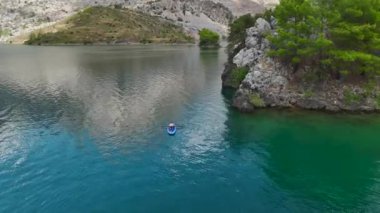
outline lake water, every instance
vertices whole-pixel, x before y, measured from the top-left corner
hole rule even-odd
[[[226,57],[224,50],[201,50],[192,46],[69,47],[42,47],[0,46],[0,212],[222,212],[329,212],[333,211],[380,212],[380,115],[333,115],[311,112],[265,110],[250,114],[241,114],[229,106],[231,92],[222,90],[220,77]],[[175,137],[168,136],[164,127],[172,121],[181,126]]]

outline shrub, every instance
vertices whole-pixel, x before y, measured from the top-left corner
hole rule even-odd
[[[238,67],[240,68],[236,68],[232,70],[231,75],[231,80],[232,84],[236,87],[238,87],[240,84],[244,79],[248,73],[248,68],[244,67]]]
[[[28,42],[27,40],[25,43],[26,44],[30,45],[33,44],[38,44],[41,38],[40,33],[36,33],[32,32],[29,36]]]
[[[362,98],[361,96],[357,94],[353,91],[349,89],[345,89],[344,92],[344,100],[346,104],[354,104],[359,102],[363,99]]]
[[[255,107],[265,107],[265,103],[263,99],[261,98],[259,94],[255,93],[251,94],[250,94],[249,98],[249,102]]]
[[[7,29],[1,29],[0,27],[0,37],[4,36],[8,36],[11,35],[11,31]]]
[[[116,9],[122,9],[123,7],[123,5],[121,4],[115,4],[114,7]]]
[[[247,29],[254,26],[258,18],[263,18],[269,22],[273,14],[273,10],[267,10],[262,14],[255,14],[257,15],[253,16],[250,14],[248,14],[241,16],[232,22],[230,23],[229,28],[230,29],[228,37],[229,47],[230,48],[237,44],[244,42],[246,37],[246,29]]]
[[[310,98],[314,96],[315,95],[313,91],[309,89],[305,91],[303,97],[306,98]]]
[[[376,87],[377,85],[376,81],[371,80],[369,81],[363,85],[363,88],[365,93],[365,97],[371,97],[373,95],[377,96],[377,91]]]
[[[199,31],[200,41],[199,45],[202,47],[219,47],[219,41],[220,37],[219,34],[208,29],[203,29]]]
[[[146,38],[142,38],[140,41],[140,43],[145,44],[153,43],[152,42],[152,40]]]
[[[240,42],[245,40],[246,34],[246,29],[247,29],[254,26],[256,21],[256,18],[251,16],[251,14],[247,14],[242,16],[241,16],[230,24],[229,26],[230,30],[228,38],[229,43],[233,45],[240,43]]]
[[[376,98],[377,109],[378,108],[380,108],[380,96],[379,94]]]

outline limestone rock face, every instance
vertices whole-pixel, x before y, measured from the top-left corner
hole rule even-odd
[[[333,79],[316,82],[308,82],[303,76],[310,72],[310,68],[307,67],[302,70],[298,70],[296,75],[293,67],[280,62],[268,56],[270,45],[269,41],[265,38],[267,34],[275,33],[275,20],[267,21],[263,19],[259,18],[256,22],[255,26],[246,30],[246,37],[244,47],[232,57],[233,61],[226,65],[226,71],[233,72],[235,67],[247,67],[249,71],[237,90],[233,99],[233,106],[244,112],[249,112],[253,111],[257,108],[269,107],[286,108],[298,108],[314,110],[336,111],[379,111],[380,99],[378,99],[376,93],[368,95],[365,90],[358,85],[354,85],[338,81]],[[223,80],[224,86],[230,86],[225,84],[226,78],[226,73],[224,73]],[[379,92],[379,82],[373,90]]]
[[[186,31],[193,35],[194,37],[198,37],[198,30],[203,28],[207,28],[217,32],[225,37],[227,34],[227,27],[229,22],[233,20],[234,16],[230,10],[224,5],[210,0],[157,0],[155,1],[151,1],[145,4],[136,4],[133,8],[155,16],[159,16],[176,22],[184,27]]]
[[[254,13],[254,14],[262,12],[265,8],[272,8],[279,3],[279,0],[215,0],[213,1],[221,3],[227,7],[233,12],[235,16],[238,16],[243,15],[249,13]]]
[[[228,31],[227,27],[229,22],[233,17],[248,13],[255,13],[262,12],[265,7],[270,7],[278,3],[278,0],[0,0],[0,43],[5,42],[13,38],[47,26],[52,25],[64,19],[86,7],[93,6],[114,6],[114,5],[137,10],[171,20],[184,27],[184,29],[195,36],[197,35],[198,29],[207,28],[219,32],[222,36],[226,36]]]
[[[269,47],[269,43],[264,37],[265,34],[270,33],[271,27],[269,23],[260,17],[256,22],[255,26],[246,30],[247,37],[245,41],[245,48],[240,51],[233,59],[233,63],[239,67],[243,67],[257,63],[258,59],[262,57],[262,56]]]
[[[238,67],[242,67],[250,65],[252,63],[254,63],[258,56],[257,55],[257,51],[254,49],[243,49],[234,57],[233,61]]]

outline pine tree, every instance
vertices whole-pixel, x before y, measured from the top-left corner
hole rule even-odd
[[[273,56],[278,56],[295,65],[296,69],[300,65],[311,63],[316,60],[320,60],[323,56],[324,50],[331,46],[331,42],[324,37],[323,30],[323,25],[321,21],[321,17],[316,8],[310,0],[282,0],[275,10],[275,16],[278,23],[276,30],[278,34],[269,38],[275,49],[269,53]]]
[[[333,4],[330,14],[336,14],[334,15],[330,15],[328,23],[329,35],[334,44],[334,48],[331,50],[330,54],[333,61],[334,68],[344,73],[356,73],[370,75],[375,75],[380,74],[380,59],[379,55],[380,45],[380,0],[336,0]]]
[[[279,57],[294,64],[296,68],[300,65],[312,65],[320,70],[332,73],[341,72],[339,73],[358,74],[370,76],[380,74],[380,0],[282,0],[275,10],[275,17],[278,21],[277,34],[269,38],[274,48],[270,53],[270,55]]]

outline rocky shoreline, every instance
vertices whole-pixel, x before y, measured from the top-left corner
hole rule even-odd
[[[354,112],[380,112],[380,108],[379,81],[368,82],[360,79],[353,82],[348,79],[336,80],[329,78],[322,80],[316,78],[316,74],[312,72],[312,68],[308,67],[295,73],[293,67],[286,65],[275,59],[268,56],[267,53],[271,48],[270,43],[266,38],[267,34],[275,33],[275,20],[269,21],[259,18],[256,22],[255,26],[247,29],[245,43],[237,45],[230,51],[229,60],[222,76],[223,83],[223,87],[231,87],[237,89],[233,99],[233,106],[244,112],[252,112],[256,109],[261,108],[297,108],[311,110],[318,110],[332,112],[339,112],[343,111]],[[232,84],[234,73],[239,68],[244,68],[248,71],[241,83],[237,85]]]

